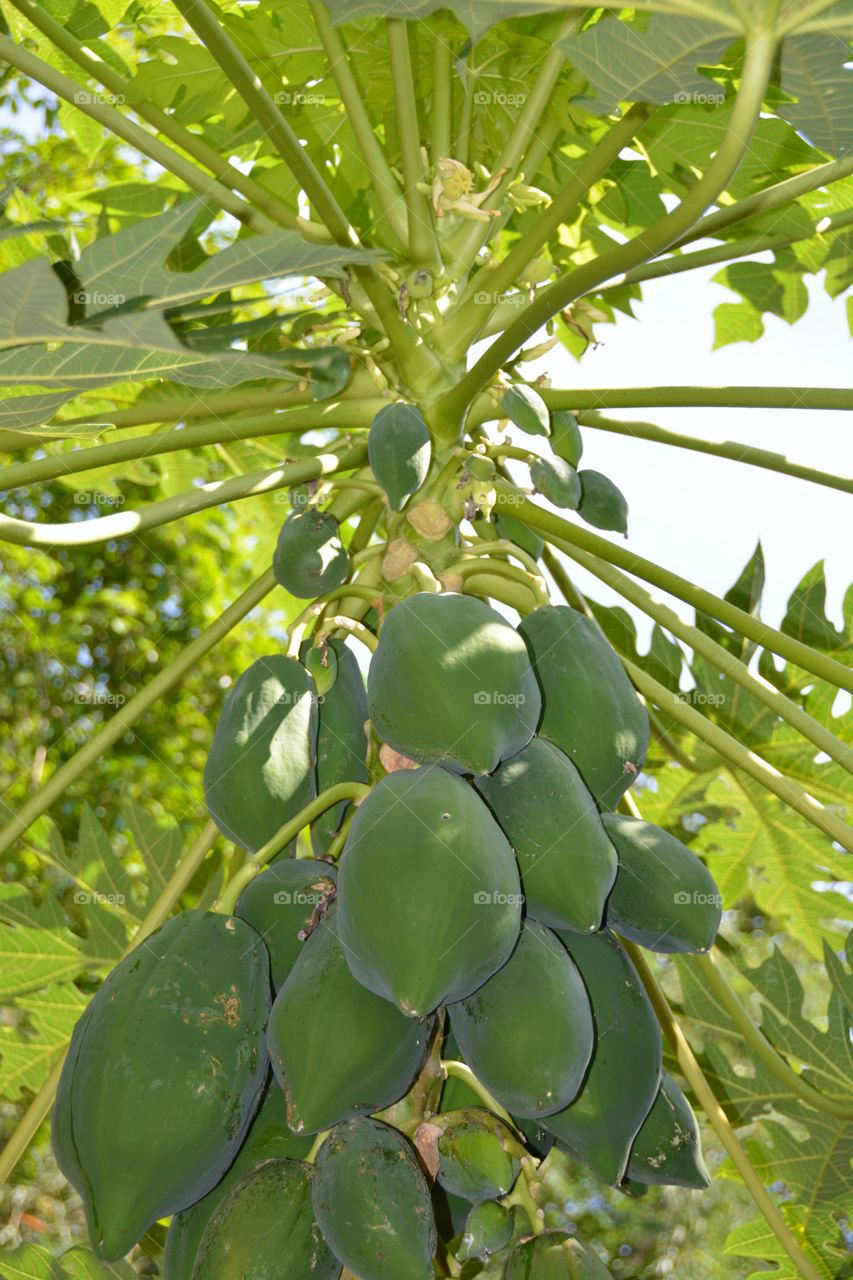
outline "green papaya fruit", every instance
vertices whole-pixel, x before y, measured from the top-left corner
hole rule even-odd
[[[476,598],[449,593],[423,593],[413,595],[389,610],[368,673],[368,698],[371,722],[377,733],[394,749],[421,763],[439,763],[459,773],[489,773],[502,759],[519,751],[532,737],[540,714],[540,695],[525,645],[518,633],[494,609]]]
[[[547,1231],[523,1241],[515,1247],[507,1262],[504,1274],[505,1280],[611,1280],[610,1273],[592,1249],[564,1231]]]
[[[528,434],[549,436],[550,432],[550,415],[547,407],[541,396],[532,388],[519,382],[504,390],[501,400],[501,416],[508,418],[521,430]]]
[[[439,1114],[434,1120],[443,1130],[438,1142],[439,1167],[438,1180],[447,1192],[474,1202],[508,1194],[515,1182],[520,1169],[520,1161],[513,1148],[515,1144],[506,1125],[495,1116],[480,1107]]]
[[[627,536],[628,522],[628,505],[624,496],[615,484],[606,476],[594,470],[581,470],[579,474],[582,492],[581,500],[577,508],[578,513],[585,522],[599,529],[618,532]]]
[[[333,687],[325,693],[319,704],[316,775],[318,793],[341,782],[366,783],[369,779],[367,764],[368,740],[365,726],[368,719],[367,698],[364,679],[354,654],[342,640],[331,640],[328,651],[336,654],[337,676]],[[324,812],[311,826],[311,845],[316,856],[326,854],[343,821],[350,802],[342,801]]]
[[[534,611],[523,620],[519,629],[528,645],[542,694],[543,712],[538,732],[568,755],[601,808],[614,808],[641,768],[648,744],[649,730],[648,717],[619,660],[595,623],[568,607],[546,605]]]
[[[462,1241],[456,1254],[457,1260],[464,1261],[472,1259],[486,1260],[506,1247],[513,1235],[513,1222],[511,1213],[501,1204],[492,1200],[488,1200],[474,1206],[466,1219]]]
[[[611,928],[650,950],[663,953],[704,953],[710,949],[718,932],[722,911],[722,899],[715,882],[702,861],[673,835],[653,824],[623,815],[606,814],[602,821],[617,851],[620,865],[615,886],[607,905],[607,922]]]
[[[510,1112],[533,1119],[565,1108],[579,1090],[593,1051],[593,1024],[588,997],[574,963],[556,936],[542,925],[530,920],[524,922],[515,950],[506,964],[472,995],[449,1006],[450,1024],[466,1061],[480,1081]]]
[[[286,1125],[284,1096],[276,1081],[270,1081],[267,1086],[260,1108],[253,1120],[247,1136],[234,1162],[217,1185],[196,1203],[173,1216],[167,1233],[163,1261],[164,1280],[190,1280],[195,1259],[204,1230],[213,1212],[233,1186],[262,1161],[275,1157],[297,1160],[308,1154],[312,1141],[310,1136],[301,1137],[292,1134]]]
[[[561,458],[573,468],[577,468],[581,459],[583,451],[583,444],[581,432],[575,415],[565,410],[558,410],[551,415],[551,446],[555,454]]]
[[[392,510],[400,511],[408,497],[420,490],[428,474],[431,457],[431,436],[424,418],[416,406],[401,401],[382,407],[374,418],[368,434],[368,458],[370,467],[378,483],[385,492]]]
[[[703,1158],[699,1128],[691,1106],[673,1078],[664,1071],[658,1094],[634,1141],[627,1169],[628,1179],[645,1184],[675,1185],[697,1190],[706,1189],[711,1183]]]
[[[364,986],[396,1004],[408,1015],[421,1018],[448,1000],[458,1000],[476,990],[507,960],[519,934],[521,898],[520,885],[513,852],[485,805],[463,780],[437,767],[395,771],[378,783],[358,808],[348,834],[339,869],[337,924],[352,975]]]
[[[503,762],[494,773],[475,781],[478,788],[516,852],[528,916],[545,924],[590,933],[600,928],[607,898],[615,882],[618,863],[616,852],[604,828],[594,802],[571,761],[554,744],[536,736],[515,756]]]
[[[526,1146],[539,1161],[543,1160],[556,1143],[556,1137],[546,1129],[543,1122],[513,1115],[513,1120],[517,1128],[523,1133]]]
[[[192,1280],[269,1280],[273,1275],[278,1280],[337,1280],[341,1270],[340,1263],[327,1246],[315,1217],[312,1202],[313,1167],[300,1161],[272,1158],[259,1164],[232,1187],[212,1214],[202,1237],[192,1274]]]
[[[561,457],[550,459],[538,459],[531,464],[530,471],[532,481],[537,491],[551,503],[563,509],[576,510],[580,503],[582,494],[579,473]]]
[[[299,662],[278,653],[256,660],[238,679],[226,699],[217,722],[204,774],[205,801],[215,823],[228,838],[255,853],[316,795],[317,703],[313,679]]]
[[[619,1184],[624,1174],[633,1141],[654,1100],[660,1083],[662,1046],[660,1027],[640,979],[625,950],[610,932],[588,936],[562,931],[558,934],[578,967],[591,1004],[595,1028],[595,1045],[591,1063],[578,1097],[565,1110],[547,1117],[543,1123],[566,1149],[589,1165],[598,1176],[611,1185]]]
[[[310,599],[320,596],[340,585],[346,580],[349,572],[349,556],[341,540],[338,522],[332,514],[313,508],[291,513],[281,528],[273,558],[273,571],[277,583],[295,597]]]
[[[242,919],[198,911],[187,911],[171,920],[122,960],[97,991],[76,1026],[62,1073],[53,1114],[54,1147],[61,1170],[83,1199],[91,1241],[100,1258],[110,1261],[123,1257],[156,1219],[184,1210],[210,1191],[236,1157],[258,1104],[268,1068],[263,1032],[270,1006],[269,964],[261,938]]]
[[[319,1150],[313,1192],[314,1211],[325,1239],[343,1265],[363,1280],[432,1280],[436,1232],[429,1188],[409,1142],[400,1132],[379,1121],[362,1117],[337,1126]]]
[[[492,513],[491,522],[498,537],[510,541],[537,560],[541,557],[544,547],[544,540],[521,521],[503,512],[497,512]]]
[[[329,864],[308,859],[284,859],[260,872],[244,889],[236,904],[235,915],[248,922],[265,941],[270,957],[273,986],[277,991],[288,976],[303,949],[303,934],[308,927],[315,912],[334,895],[337,870]]]
[[[274,1071],[286,1091],[288,1124],[296,1132],[318,1132],[357,1115],[375,1112],[397,1101],[408,1089],[423,1057],[433,1026],[404,1016],[393,1004],[364,987],[351,974],[339,939],[334,910],[309,938],[274,1003],[268,1026],[268,1047]]]
[[[314,680],[318,697],[324,697],[334,686],[337,676],[337,652],[331,643],[325,643],[318,647],[309,646],[302,657],[302,661]]]

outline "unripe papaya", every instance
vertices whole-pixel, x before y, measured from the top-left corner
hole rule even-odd
[[[520,521],[504,512],[492,512],[491,522],[498,537],[509,541],[532,556],[534,560],[538,560],[542,554],[544,547],[544,540]]]
[[[448,593],[437,594],[417,593],[393,608],[385,619],[369,671],[368,694],[371,721],[378,734],[396,750],[422,763],[438,763],[456,772],[489,773],[502,759],[519,751],[532,737],[540,713],[540,696],[525,644],[516,631],[492,608],[478,599]]]
[[[316,795],[315,772],[317,733],[317,708],[314,681],[300,663],[279,653],[256,660],[239,678],[226,699],[218,720],[204,773],[205,802],[215,822],[228,838],[255,853]]]
[[[610,1273],[593,1250],[574,1237],[563,1231],[547,1231],[521,1242],[515,1247],[506,1265],[505,1280],[611,1280]]]
[[[520,1160],[513,1150],[513,1137],[503,1122],[482,1108],[472,1108],[442,1114],[434,1119],[443,1131],[438,1141],[439,1168],[438,1180],[448,1193],[476,1202],[508,1194],[514,1184],[520,1170]]]
[[[710,873],[698,857],[670,833],[650,823],[622,815],[606,814],[603,819],[605,827],[617,850],[620,864],[615,886],[607,906],[607,925],[650,950],[663,953],[705,953],[712,946],[719,927],[722,911],[721,895]]]
[[[503,762],[493,774],[477,780],[476,785],[514,848],[519,865],[528,916],[550,926],[577,930],[583,933],[595,932],[601,925],[606,901],[615,881],[618,863],[616,852],[604,828],[595,804],[571,761],[554,744],[536,736],[517,755]]]
[[[560,1113],[546,1117],[543,1123],[571,1153],[586,1162],[601,1179],[616,1186],[624,1175],[632,1143],[655,1098],[660,1081],[662,1048],[660,1028],[643,986],[625,950],[611,933],[603,933],[586,937],[562,931],[559,936],[578,966],[591,1004],[595,1028],[595,1049],[583,1087],[574,1102]]]
[[[191,1280],[268,1280],[272,1275],[287,1280],[338,1280],[340,1264],[327,1245],[314,1215],[312,1200],[313,1167],[300,1161],[285,1159],[268,1159],[249,1172],[231,1188],[212,1215],[201,1240]]]
[[[422,1017],[447,1000],[458,1000],[476,990],[507,960],[519,935],[521,892],[513,851],[483,802],[465,782],[437,767],[393,772],[376,785],[356,812],[341,859],[338,882],[338,929],[353,976],[366,987],[396,1004],[409,1016]]]
[[[550,432],[550,414],[542,398],[533,388],[521,383],[507,388],[502,395],[501,404],[501,411],[504,417],[508,418],[521,430],[529,434],[549,436]]]
[[[573,468],[577,468],[581,459],[583,451],[583,442],[581,432],[574,414],[565,410],[558,410],[551,415],[551,446],[555,454],[561,458]]]
[[[321,1147],[317,1159],[313,1195],[314,1212],[325,1239],[343,1265],[363,1280],[432,1280],[436,1233],[429,1188],[410,1145],[400,1132],[375,1119],[359,1118],[336,1127]]]
[[[337,676],[337,652],[331,643],[325,643],[319,646],[309,646],[302,656],[302,661],[314,680],[318,697],[324,697],[334,686]]]
[[[338,521],[332,515],[314,508],[290,514],[281,529],[273,558],[273,569],[276,581],[294,597],[311,599],[322,595],[345,582],[349,571],[349,556],[340,538]]]
[[[675,1185],[701,1191],[710,1185],[710,1179],[704,1162],[698,1125],[692,1108],[674,1079],[664,1071],[657,1097],[634,1141],[627,1170],[627,1178],[645,1184]]]
[[[448,1008],[452,1029],[468,1065],[489,1091],[511,1112],[531,1119],[562,1110],[577,1095],[593,1051],[593,1024],[589,1001],[574,963],[554,933],[534,921],[525,921],[512,957],[482,987]]]
[[[237,1158],[217,1185],[195,1204],[173,1216],[167,1233],[163,1261],[164,1280],[190,1280],[198,1247],[210,1217],[232,1187],[257,1165],[273,1157],[297,1160],[308,1154],[312,1141],[310,1136],[303,1137],[292,1134],[286,1125],[284,1096],[277,1082],[271,1081],[265,1091],[263,1100]]]
[[[368,717],[367,698],[364,680],[355,656],[343,641],[331,640],[328,647],[336,656],[337,676],[333,687],[325,693],[318,709],[317,760],[316,767],[317,791],[321,792],[341,782],[367,783],[369,776],[367,766],[368,741],[365,726]],[[343,821],[350,802],[340,801],[317,818],[311,826],[311,842],[314,853],[319,856],[326,854]]]
[[[606,476],[594,470],[581,470],[579,474],[582,491],[582,496],[577,509],[578,513],[585,522],[599,529],[614,531],[627,535],[628,523],[628,504],[624,496],[615,484]]]
[[[461,1261],[476,1259],[486,1260],[507,1246],[513,1234],[513,1221],[511,1213],[501,1204],[490,1199],[473,1207],[465,1222],[463,1237],[455,1257]]]
[[[616,654],[593,621],[565,606],[542,606],[522,620],[519,629],[529,647],[542,695],[543,713],[538,732],[561,749],[575,765],[600,808],[614,808],[643,765],[649,734],[648,717]]]
[[[99,988],[76,1026],[62,1074],[53,1115],[54,1147],[61,1170],[83,1199],[92,1244],[99,1256],[109,1261],[123,1257],[156,1219],[184,1210],[212,1189],[237,1155],[258,1104],[268,1068],[263,1032],[270,1006],[269,964],[263,943],[251,927],[237,918],[190,910],[174,918],[123,959]]]
[[[382,407],[374,418],[368,436],[368,459],[375,478],[385,492],[392,510],[399,511],[408,497],[421,488],[428,474],[431,457],[431,437],[426,422],[418,409],[413,405],[401,401]]]
[[[561,458],[557,457],[552,459],[538,459],[531,464],[530,471],[532,481],[537,491],[550,502],[563,509],[576,510],[581,500],[582,493],[579,473],[569,464]]]
[[[432,1025],[405,1017],[394,1005],[361,985],[351,974],[339,939],[334,910],[308,940],[273,1005],[268,1028],[268,1045],[274,1071],[286,1091],[288,1124],[296,1132],[318,1132],[357,1115],[374,1112],[393,1104],[407,1091],[424,1055]]]
[[[245,887],[236,904],[235,915],[248,922],[265,941],[270,957],[273,986],[277,991],[285,981],[303,949],[304,935],[316,911],[334,895],[337,870],[329,864],[308,859],[283,859],[262,871]]]

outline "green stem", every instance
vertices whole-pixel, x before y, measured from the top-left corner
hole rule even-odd
[[[374,654],[378,644],[376,636],[362,623],[352,618],[341,615],[335,615],[325,620],[315,638],[318,643],[337,630],[348,631],[361,641]]]
[[[408,247],[412,263],[440,270],[441,264],[429,203],[426,197],[417,187],[424,179],[420,133],[407,23],[404,19],[388,18],[386,22],[386,29],[401,157],[408,222]]]
[[[566,543],[598,556],[721,621],[742,635],[802,668],[840,688],[853,692],[853,673],[840,663],[795,639],[774,629],[760,619],[645,558],[539,507],[516,493],[499,487],[497,496],[498,506],[505,505],[513,515],[546,536],[551,543],[563,550],[567,550]]]
[[[789,1092],[814,1109],[848,1120],[853,1120],[853,1097],[846,1098],[829,1096],[814,1088],[798,1073],[793,1070],[788,1063],[775,1049],[756,1025],[723,972],[718,953],[712,952],[706,955],[694,957],[692,963],[700,970],[701,980],[730,1019],[735,1029],[750,1048],[755,1058],[763,1064]]]
[[[37,523],[0,515],[0,540],[33,547],[81,546],[141,533],[218,505],[272,492],[296,484],[360,466],[367,458],[367,443],[356,445],[339,455],[332,452],[267,470],[254,471],[222,481],[211,482],[190,491],[147,504],[137,509],[81,521],[61,523]]]
[[[310,0],[310,9],[351,127],[367,169],[381,209],[395,238],[402,247],[407,244],[407,222],[401,192],[375,134],[358,84],[349,61],[348,51],[339,30],[332,25],[325,5],[318,0]]]
[[[761,32],[748,39],[741,82],[723,139],[703,175],[687,193],[677,208],[625,244],[618,245],[565,275],[539,293],[535,299],[477,361],[469,372],[443,399],[442,410],[461,419],[476,394],[487,385],[505,362],[541,327],[558,312],[608,279],[659,255],[690,229],[706,208],[717,199],[734,175],[747,148],[760,113],[777,46],[771,32]]]
[[[451,124],[453,117],[453,78],[452,49],[442,35],[436,32],[434,36],[433,61],[433,76],[431,109],[429,115],[431,135],[431,159],[434,167],[440,159],[451,156]]]
[[[106,62],[92,58],[70,31],[33,0],[11,0],[15,7],[63,53],[120,100],[133,102],[133,110],[173,143],[208,169],[228,187],[241,193],[253,207],[263,212],[282,226],[311,234],[311,230],[297,215],[272,193],[231,164],[201,138],[182,125],[172,116],[144,98],[131,98],[132,83]]]
[[[493,297],[504,294],[516,285],[525,269],[547,243],[569,219],[589,190],[609,169],[623,148],[629,143],[654,109],[644,103],[634,105],[608,132],[591,153],[582,160],[570,179],[528,230],[523,233],[507,256],[496,266],[477,273],[469,283],[452,312],[444,322],[438,336],[443,350],[450,356],[458,356],[464,353],[480,331],[490,311],[474,300],[488,284],[488,291]]]
[[[4,852],[83,775],[105,752],[128,732],[146,711],[198,666],[199,661],[248,615],[276,585],[271,568],[254,582],[209,626],[186,647],[180,655],[154,677],[142,690],[116,711],[107,724],[69,760],[57,770],[36,795],[26,803],[0,832],[0,855]]]
[[[162,925],[197,871],[219,834],[215,824],[209,821],[181,861],[155,903],[142,922],[130,944],[123,953],[122,958]],[[64,1048],[47,1077],[28,1107],[0,1155],[0,1185],[6,1183],[49,1113],[57,1090],[67,1050]]]
[[[346,431],[363,430],[369,427],[376,413],[387,401],[378,397],[372,400],[324,404],[320,410],[313,408],[287,410],[281,413],[227,420],[218,417],[209,422],[71,451],[0,468],[0,490],[6,490],[137,459],[151,457],[226,441],[234,441],[301,432],[307,430],[333,428]]]
[[[442,1059],[440,1065],[445,1075],[450,1078],[455,1078],[465,1083],[471,1091],[475,1093],[487,1109],[503,1120],[526,1149],[526,1136],[521,1132],[510,1114],[493,1096],[464,1062],[451,1059]]]
[[[745,664],[700,629],[685,622],[674,611],[651,595],[614,567],[565,543],[563,549],[580,565],[635,605],[674,635],[684,641],[721,671],[833,759],[853,775],[853,749],[844,743],[794,702],[761,677],[753,674]]]
[[[464,580],[483,573],[495,575],[520,584],[530,591],[539,605],[548,603],[547,592],[538,574],[534,576],[526,569],[486,555],[478,548],[476,553],[449,566],[446,571],[458,574]]]
[[[537,601],[530,587],[510,580],[504,574],[494,574],[487,571],[482,571],[464,578],[464,589],[466,594],[497,600],[515,610],[523,617],[536,607]]]
[[[730,764],[742,770],[806,819],[809,823],[849,851],[853,853],[853,829],[831,810],[826,808],[796,784],[649,675],[622,655],[622,663],[639,692],[709,745]]]
[[[322,1146],[331,1133],[331,1130],[325,1130],[318,1133],[314,1139],[312,1145],[304,1159],[305,1164],[313,1165]]]
[[[223,914],[233,914],[238,899],[243,890],[276,854],[299,835],[301,831],[328,810],[341,801],[352,801],[364,798],[371,791],[368,785],[352,782],[343,782],[326,789],[279,828],[277,832],[241,867],[229,882],[214,909]]]
[[[5,36],[0,34],[0,58],[68,103],[178,178],[203,198],[214,201],[225,211],[256,232],[263,233],[277,230],[277,224],[245,202],[173,149],[123,115],[112,106],[92,96],[90,101],[81,101],[80,85]]]
[[[501,539],[492,541],[481,539],[478,534],[477,541],[471,542],[468,549],[472,554],[483,555],[498,555],[515,558],[521,562],[530,574],[537,582],[536,595],[543,597],[542,602],[547,604],[548,600],[547,584],[542,576],[537,560],[522,548],[507,539]]]
[[[577,420],[586,427],[728,459],[805,480],[848,493],[853,493],[853,480],[792,462],[782,455],[738,442],[715,442],[669,431],[652,424],[640,422],[625,422],[602,418],[598,414],[580,412]]]
[[[632,407],[712,407],[842,410],[853,410],[853,388],[821,388],[790,386],[769,387],[765,386],[715,387],[671,386],[655,388],[614,388],[567,390],[541,389],[542,397],[550,409],[590,410]]]
[[[642,950],[628,940],[622,939],[645,986],[662,1027],[673,1048],[681,1071],[760,1211],[779,1242],[800,1273],[804,1280],[821,1280],[821,1275],[810,1261],[787,1225],[778,1207],[769,1194],[734,1131],[730,1122],[703,1072],[684,1034],[646,961]]]

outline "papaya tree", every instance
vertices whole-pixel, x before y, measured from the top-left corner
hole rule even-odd
[[[718,341],[756,340],[766,314],[797,320],[818,272],[834,298],[853,284],[853,6],[849,0],[640,0],[628,10],[561,0],[295,0],[291,3],[0,0],[6,98],[46,124],[49,146],[25,137],[3,198],[0,324],[1,539],[20,557],[59,559],[109,590],[109,559],[158,537],[178,563],[200,529],[216,532],[229,603],[131,696],[120,698],[5,821],[0,855],[24,846],[48,875],[40,886],[2,884],[3,999],[11,1011],[1,1065],[26,1103],[0,1161],[7,1179],[49,1116],[56,1161],[84,1206],[90,1243],[57,1256],[31,1243],[10,1257],[9,1275],[72,1277],[156,1267],[168,1280],[597,1277],[627,1272],[553,1209],[553,1180],[581,1168],[633,1201],[657,1186],[708,1189],[699,1120],[754,1203],[755,1217],[733,1231],[725,1250],[779,1276],[821,1280],[848,1274],[853,1104],[849,828],[843,817],[853,758],[837,695],[852,692],[850,640],[828,622],[820,568],[798,584],[779,629],[761,618],[761,552],[722,598],[626,546],[629,495],[582,461],[589,434],[606,431],[850,492],[851,481],[743,443],[713,443],[617,415],[661,406],[853,410],[853,390],[802,386],[559,388],[547,368],[566,349],[577,358],[659,278],[714,265],[737,299],[718,310]],[[162,724],[171,700],[252,614],[251,662],[222,678],[197,796],[164,824],[134,795],[114,844],[89,806],[71,852],[53,817],[157,706]],[[605,608],[579,589],[578,567],[630,605]],[[636,614],[654,624],[648,653],[638,647]],[[747,950],[745,922],[759,916],[764,942]]]

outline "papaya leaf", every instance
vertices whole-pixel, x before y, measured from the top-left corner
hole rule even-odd
[[[781,86],[785,93],[797,99],[795,103],[780,102],[775,105],[775,110],[808,138],[813,145],[835,156],[841,156],[853,146],[853,73],[850,49],[827,27],[827,34],[805,34],[783,41],[781,57]]]
[[[137,1273],[128,1261],[124,1260],[108,1263],[97,1258],[89,1249],[75,1247],[60,1255],[57,1260],[68,1280],[137,1280]]]
[[[49,983],[76,977],[85,967],[81,939],[68,930],[63,912],[54,898],[48,894],[38,905],[34,903],[27,889],[21,884],[1,883],[0,891],[0,997],[7,998],[34,990]]]
[[[830,1212],[816,1210],[809,1214],[803,1206],[785,1204],[780,1207],[783,1218],[822,1280],[835,1280],[841,1273],[838,1268],[843,1264],[846,1251],[837,1221]],[[793,1263],[764,1219],[758,1218],[735,1228],[726,1239],[725,1254],[757,1259],[775,1264],[771,1272],[764,1266],[749,1274],[746,1280],[766,1280],[771,1274],[774,1280],[801,1280],[801,1272]]]
[[[5,1018],[0,1038],[0,1093],[4,1099],[13,1101],[25,1091],[35,1092],[41,1087],[58,1058],[65,1050],[74,1027],[87,1003],[73,983],[67,982],[53,985],[27,996],[25,1009],[14,1011],[12,1026]]]
[[[11,1252],[6,1254],[0,1262],[0,1280],[64,1280],[62,1271],[55,1257],[41,1246],[32,1244],[23,1244]]]
[[[6,430],[48,435],[54,432],[44,426],[47,420],[64,404],[74,397],[74,392],[49,393],[8,397],[0,401],[0,430]],[[75,433],[70,428],[62,429],[56,428],[55,433],[65,436]],[[91,429],[80,434],[90,435],[95,433]]]
[[[144,916],[162,892],[178,864],[183,848],[183,842],[179,826],[172,820],[160,824],[137,804],[129,803],[124,808],[125,820],[145,865],[148,894],[144,910],[137,914]]]

